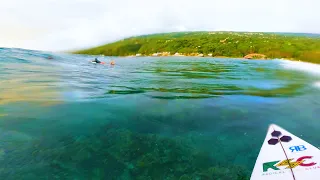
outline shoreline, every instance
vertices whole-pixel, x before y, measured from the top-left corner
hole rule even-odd
[[[299,60],[301,59],[285,58],[275,58],[253,59],[249,59],[242,57],[236,57],[218,56],[206,56],[202,57],[196,56],[185,55],[177,56],[173,55],[167,56],[151,56],[153,55],[145,56],[147,55],[140,56],[136,56],[133,55],[129,56],[103,56],[106,57],[113,57],[130,58],[147,58],[145,57],[154,58],[161,58],[178,57],[185,57],[206,58],[212,58],[229,59],[246,60],[253,60],[251,61],[260,60],[266,60],[264,61],[273,60],[279,60],[288,61],[297,62],[306,63],[314,65],[320,65],[320,63],[316,63],[307,61]]]
[[[320,65],[320,63],[317,63],[308,61],[300,60],[302,59],[286,58],[281,57],[279,58],[271,58],[265,57],[267,58],[253,58],[249,59],[244,57],[237,57],[219,56],[205,56],[187,55],[170,55],[160,56],[144,55],[136,56],[136,55],[118,56],[108,56],[101,54],[99,55],[90,55],[93,56],[112,57],[132,58],[141,58],[148,57],[155,58],[172,57],[188,57],[205,58],[213,58],[230,59],[247,60],[276,60],[276,59],[280,60],[284,60],[296,62],[300,62],[307,63],[311,64]]]
[[[281,60],[285,60],[297,62],[301,62],[313,64],[318,64],[316,63],[311,62],[300,60],[301,59],[285,58],[254,58],[250,59],[242,57],[237,57],[219,56],[201,56],[183,55],[178,55],[180,56],[172,55],[160,56],[144,55],[138,56],[132,55],[128,55],[130,56],[103,56],[106,57],[115,57],[132,58],[141,58],[148,57],[155,58],[172,57],[189,57],[206,58],[213,58],[230,59],[248,60],[273,60],[277,59]],[[91,55],[94,56],[96,55]],[[103,55],[98,55],[101,56]]]

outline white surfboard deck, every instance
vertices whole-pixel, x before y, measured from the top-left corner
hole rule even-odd
[[[295,136],[277,125],[271,124],[257,159],[251,176],[251,180],[316,180],[320,179],[320,150],[303,140]]]

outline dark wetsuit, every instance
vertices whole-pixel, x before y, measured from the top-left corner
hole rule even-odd
[[[101,63],[101,61],[99,61],[96,57],[95,60],[91,61],[97,63]]]

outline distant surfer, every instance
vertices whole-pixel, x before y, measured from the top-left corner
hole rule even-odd
[[[115,61],[113,60],[111,60],[110,65],[115,65]]]
[[[101,64],[100,63],[102,62],[100,61],[96,58],[94,58],[96,59],[90,62],[95,63]]]

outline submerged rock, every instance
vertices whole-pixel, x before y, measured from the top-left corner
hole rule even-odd
[[[176,137],[165,137],[154,134],[143,134],[137,133],[124,129],[113,129],[109,128],[101,128],[101,131],[96,132],[89,136],[73,137],[68,136],[59,139],[55,146],[49,146],[45,143],[37,142],[37,146],[31,146],[28,151],[33,152],[29,159],[31,160],[37,157],[39,161],[34,161],[32,166],[19,167],[21,172],[28,172],[32,176],[36,176],[39,178],[53,177],[77,179],[89,179],[93,178],[100,179],[116,179],[120,177],[127,179],[178,179],[182,180],[195,179],[219,179],[223,180],[236,179],[242,179],[248,174],[244,168],[232,165],[228,166],[224,165],[218,166],[215,160],[209,152],[200,151],[190,144],[191,142],[188,138]],[[10,169],[3,168],[4,174],[9,174]],[[16,179],[21,176],[15,175]]]

